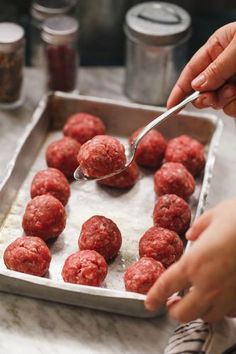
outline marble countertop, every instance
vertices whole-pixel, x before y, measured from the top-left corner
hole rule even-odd
[[[97,353],[110,354],[137,354],[142,353],[159,354],[163,353],[165,345],[177,323],[168,317],[149,319],[139,319],[90,310],[39,300],[32,299],[8,294],[0,293],[0,354],[6,354],[20,353],[25,354],[93,354]],[[219,112],[224,122],[224,129],[216,161],[208,202],[208,207],[215,205],[218,201],[236,194],[235,174],[236,138],[235,140],[236,129],[234,121]],[[43,78],[37,70],[27,69],[25,84],[25,106],[19,110],[19,114],[13,114],[9,112],[0,112],[0,127],[1,131],[0,140],[6,152],[0,155],[0,182],[2,181],[7,163],[14,152],[9,148],[7,143],[12,134],[8,134],[9,129],[14,129],[16,139],[21,135],[30,119],[32,113],[43,93]],[[124,73],[122,68],[91,68],[79,70],[79,89],[81,94],[113,98],[120,100],[127,100],[122,92]]]

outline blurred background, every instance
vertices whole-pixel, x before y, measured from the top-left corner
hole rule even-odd
[[[80,26],[79,39],[79,45],[81,61],[81,65],[87,66],[108,65],[124,65],[125,36],[123,29],[125,15],[128,9],[134,5],[146,1],[128,0],[78,0],[73,14],[79,21]],[[192,18],[192,24],[193,30],[190,42],[188,56],[190,56],[204,43],[214,30],[227,23],[235,20],[236,16],[236,2],[233,0],[207,0],[203,1],[195,0],[170,0],[169,2],[179,5],[188,11]],[[0,21],[11,21],[19,23],[24,27],[26,35],[26,66],[32,65],[31,56],[32,51],[30,38],[32,37],[32,21],[31,10],[33,2],[29,0],[0,0]],[[44,0],[45,3],[59,4],[65,2],[69,2],[69,0]]]

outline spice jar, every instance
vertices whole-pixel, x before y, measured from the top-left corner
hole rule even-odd
[[[58,16],[47,19],[42,26],[42,32],[41,36],[44,42],[44,48],[45,60],[47,75],[47,85],[49,90],[58,90],[68,92],[75,91],[77,80],[78,54],[77,47],[78,27],[78,21],[71,17],[67,16]]]
[[[40,36],[41,31],[43,22],[50,17],[62,15],[66,15],[75,16],[76,12],[77,0],[33,0],[31,8],[31,29],[30,51],[31,55],[30,59],[30,63],[32,66],[41,67],[43,66],[43,53]]]
[[[179,6],[165,2],[147,2],[132,7],[127,13],[124,29],[127,37],[126,46],[126,65],[125,92],[130,99],[141,103],[159,105],[165,105],[168,97],[179,75],[187,61],[188,40],[191,33],[190,25],[191,19],[188,13]]]
[[[21,96],[21,92],[23,77],[24,55],[24,31],[22,27],[16,24],[8,22],[2,22],[0,25],[0,108],[13,108],[19,105],[22,101]]]

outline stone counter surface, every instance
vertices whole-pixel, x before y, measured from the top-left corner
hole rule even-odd
[[[97,353],[108,354],[145,354],[159,354],[163,353],[165,345],[176,325],[174,321],[167,316],[162,318],[148,319],[139,319],[59,304],[7,294],[0,293],[0,354],[93,354]],[[7,166],[16,149],[18,141],[22,135],[34,109],[43,93],[43,79],[41,73],[29,68],[26,72],[25,89],[25,106],[13,112],[0,112],[0,139],[1,143],[0,166],[0,183],[4,178]],[[234,121],[221,113],[216,113],[221,115],[224,122],[224,129],[218,153],[208,201],[208,207],[215,205],[218,201],[236,194],[235,174],[236,138],[236,127]],[[79,77],[80,94],[113,98],[119,100],[127,100],[122,92],[124,72],[122,68],[89,68],[80,70]],[[219,354],[215,352],[211,354]]]

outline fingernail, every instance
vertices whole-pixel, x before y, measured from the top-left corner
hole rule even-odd
[[[223,94],[222,94],[224,98],[230,98],[234,96],[235,94],[235,90],[231,87],[227,87],[223,92]]]
[[[170,298],[169,298],[167,302],[167,307],[169,308],[174,304],[180,301],[181,299],[181,297],[179,296],[174,296]]]
[[[192,83],[193,86],[199,87],[203,86],[206,82],[206,78],[204,74],[201,74],[193,80]]]

